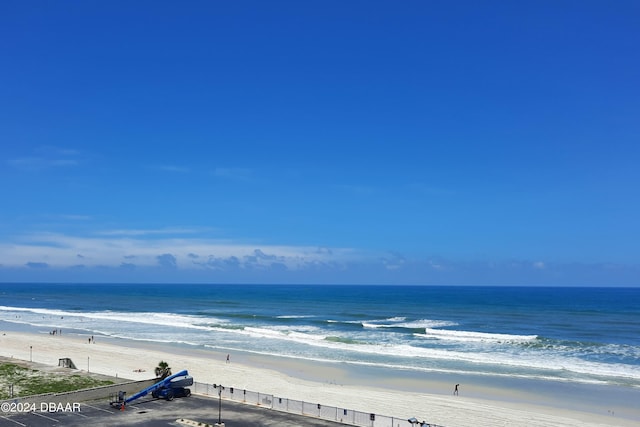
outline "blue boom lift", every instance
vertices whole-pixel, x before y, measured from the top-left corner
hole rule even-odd
[[[153,398],[163,398],[169,401],[177,397],[185,397],[190,396],[191,390],[187,386],[193,385],[193,378],[189,376],[187,370],[183,370],[160,381],[142,390],[128,398],[125,398],[125,392],[121,391],[117,394],[117,399],[112,399],[110,405],[122,410],[124,406],[137,399],[151,393]]]

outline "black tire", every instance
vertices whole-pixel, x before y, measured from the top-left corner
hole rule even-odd
[[[184,395],[185,397],[189,397],[191,394],[191,390],[187,388],[185,389],[184,390]]]
[[[167,401],[171,401],[173,400],[175,396],[173,390],[169,389],[166,394],[166,397],[165,397]]]
[[[153,398],[158,398],[158,394],[157,391],[154,391],[151,393]]]

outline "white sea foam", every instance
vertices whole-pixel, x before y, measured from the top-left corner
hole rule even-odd
[[[428,328],[444,327],[448,327],[457,326],[459,323],[449,321],[437,320],[426,319],[416,320],[417,321],[399,323],[395,326],[413,329]]]
[[[206,330],[211,328],[202,324],[204,322],[210,323],[214,322],[226,324],[227,320],[191,315],[183,315],[171,313],[145,312],[120,312],[110,311],[88,312],[78,312],[46,309],[34,308],[25,308],[0,306],[0,311],[27,313],[31,313],[63,319],[75,319],[79,321],[92,320],[104,320],[112,322],[134,323],[141,324],[160,325],[172,327]],[[42,323],[38,326],[45,326]]]
[[[361,322],[362,326],[366,328],[377,328],[390,327],[387,325],[378,324],[367,322]]]
[[[496,343],[507,342],[520,342],[533,341],[537,339],[537,335],[519,335],[496,333],[489,333],[470,331],[447,330],[442,329],[425,328],[425,334],[416,333],[415,336],[434,339],[473,342],[492,342]]]
[[[404,369],[444,371],[468,371],[476,374],[485,372],[494,375],[521,375],[525,377],[548,377],[554,379],[587,382],[599,382],[609,378],[631,379],[640,382],[640,367],[635,365],[605,363],[583,360],[574,354],[582,349],[574,345],[552,342],[546,345],[534,335],[520,335],[451,330],[438,328],[456,326],[452,322],[424,319],[407,322],[405,317],[398,317],[362,322],[363,328],[332,331],[309,325],[250,325],[204,316],[146,312],[116,312],[108,311],[84,312],[0,306],[6,321],[46,327],[64,320],[65,327],[79,329],[89,332],[100,332],[109,336],[142,341],[210,345],[215,341],[218,348],[235,342],[239,350],[282,355],[293,354],[297,357],[334,359],[349,363],[377,366],[400,366]],[[599,347],[588,346],[588,352],[627,352],[629,357],[637,357],[637,347],[609,345]],[[408,334],[401,331],[376,331],[381,328],[425,328],[425,333]],[[447,347],[433,347],[429,340],[442,341]],[[404,358],[413,359],[416,362],[397,363]],[[409,344],[407,337],[420,338]],[[322,350],[310,351],[311,347]]]
[[[362,322],[358,320],[339,320],[329,319],[325,321],[330,324],[336,324],[355,325],[362,326]]]
[[[283,319],[298,319],[311,318],[316,316],[302,315],[279,315],[281,316],[276,316],[276,318]]]
[[[360,322],[364,328],[399,328],[416,329],[429,328],[453,326],[458,325],[455,322],[439,320],[427,319],[423,319],[406,322],[405,323],[406,317],[397,317],[377,321],[379,320],[373,320]]]
[[[559,354],[550,353],[541,358],[539,353],[530,353],[487,351],[478,352],[453,351],[449,349],[438,349],[418,347],[405,344],[381,344],[361,343],[357,345],[337,340],[327,340],[327,335],[321,334],[313,334],[265,328],[247,328],[238,332],[256,337],[273,339],[304,344],[328,349],[380,356],[417,358],[450,362],[462,362],[477,365],[493,366],[489,372],[497,372],[499,366],[526,369],[535,369],[539,372],[532,376],[540,376],[542,372],[563,372],[588,375],[590,378],[583,378],[582,381],[601,381],[591,377],[599,377],[606,376],[611,377],[640,379],[640,367],[619,364],[613,365],[579,360]],[[533,336],[522,336],[503,334],[489,334],[493,338],[488,342],[499,343],[507,337],[512,341],[537,338]],[[350,358],[343,361],[354,361]]]
[[[66,315],[73,315],[75,314],[70,312],[59,310],[46,309],[34,308],[12,307],[4,306],[0,306],[0,311],[15,312],[28,312],[45,315],[52,316],[58,316],[62,317]]]
[[[283,327],[264,328],[256,327],[246,327],[241,330],[233,331],[240,334],[247,335],[258,338],[268,338],[303,343],[310,344],[318,342],[326,339],[326,335],[318,334],[306,333],[302,331],[294,331],[282,328]],[[308,331],[312,331],[312,328],[304,328]]]
[[[365,343],[355,345],[339,341],[326,340],[326,336],[301,333],[289,333],[263,328],[248,328],[244,332],[256,337],[277,339],[347,352],[380,356],[417,358],[428,360],[436,360],[448,362],[463,362],[467,364],[488,366],[483,370],[479,370],[498,374],[500,367],[518,368],[527,370],[536,369],[536,374],[519,374],[525,377],[539,377],[548,371],[548,378],[562,378],[556,374],[563,371],[568,375],[574,374],[573,380],[579,380],[583,382],[602,382],[597,378],[610,377],[640,379],[640,368],[627,365],[610,365],[594,362],[581,361],[558,354],[548,354],[542,360],[538,354],[529,354],[497,352],[467,352],[417,347],[405,344],[393,345],[385,345]],[[419,369],[414,365],[406,365],[402,369]],[[355,363],[361,356],[355,359],[347,358],[345,362]],[[372,363],[372,365],[384,366],[384,363]],[[578,375],[588,375],[579,379]],[[515,374],[510,371],[508,375],[511,376]],[[550,374],[555,371],[555,375]]]

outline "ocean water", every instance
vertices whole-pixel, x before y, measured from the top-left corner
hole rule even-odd
[[[215,349],[224,352],[245,352],[415,372],[530,379],[538,381],[610,385],[640,390],[640,288],[467,287],[252,285],[0,284],[0,330],[17,327],[44,333],[61,328],[63,333],[101,336]]]

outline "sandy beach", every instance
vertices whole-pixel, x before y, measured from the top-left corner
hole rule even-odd
[[[226,386],[272,394],[277,396],[402,418],[414,417],[448,427],[475,426],[479,427],[500,426],[636,426],[640,417],[640,408],[623,404],[619,407],[601,407],[590,405],[590,411],[577,410],[569,405],[564,408],[556,401],[554,405],[546,405],[543,400],[532,401],[523,390],[485,387],[480,390],[477,385],[462,385],[459,397],[446,391],[451,385],[433,381],[425,383],[400,374],[395,378],[386,376],[384,380],[359,375],[338,364],[333,365],[281,358],[243,354],[232,354],[227,364],[226,354],[206,349],[191,349],[183,347],[114,340],[98,336],[92,344],[87,337],[72,335],[54,335],[2,330],[0,337],[0,355],[56,366],[59,358],[71,358],[78,369],[135,380],[152,378],[159,361],[167,361],[174,371],[187,369],[197,382],[222,384]]]

